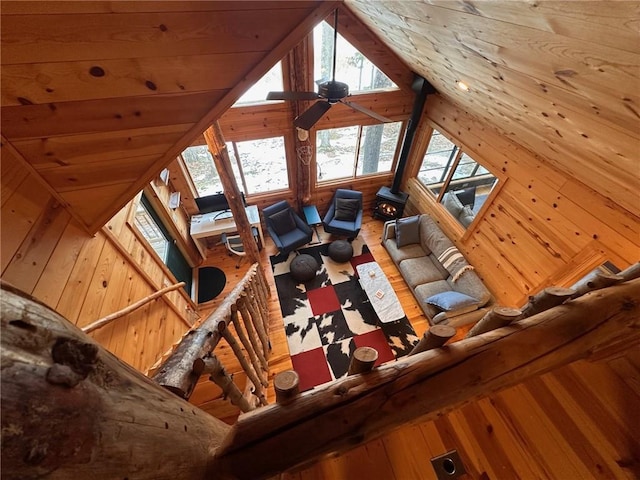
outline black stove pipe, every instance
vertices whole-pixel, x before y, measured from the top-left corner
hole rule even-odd
[[[400,184],[408,160],[409,154],[420,118],[428,95],[436,92],[435,88],[424,78],[416,75],[412,85],[412,90],[416,92],[416,96],[411,114],[405,134],[402,147],[392,185],[391,192],[397,195],[400,190]]]

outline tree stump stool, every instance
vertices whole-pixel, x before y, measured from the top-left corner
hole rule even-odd
[[[290,272],[295,281],[302,282],[307,282],[314,279],[319,268],[319,263],[313,256],[306,254],[300,254],[291,261],[290,268]]]
[[[353,248],[351,244],[347,241],[343,240],[336,240],[329,245],[328,252],[330,258],[334,261],[338,263],[344,263],[348,261],[352,258],[353,254]]]

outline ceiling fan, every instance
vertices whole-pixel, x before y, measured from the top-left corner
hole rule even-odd
[[[334,10],[334,30],[333,57],[332,80],[323,82],[318,85],[318,92],[269,92],[267,96],[267,100],[306,100],[323,99],[318,101],[294,120],[294,126],[304,130],[310,130],[334,104],[339,102],[382,122],[390,122],[393,121],[368,109],[354,102],[349,102],[343,99],[349,96],[349,88],[347,84],[335,80],[336,60],[337,31],[338,23],[338,10]]]

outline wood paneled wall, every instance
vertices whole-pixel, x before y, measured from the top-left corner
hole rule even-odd
[[[175,281],[153,252],[134,234],[134,228],[127,222],[131,203],[123,209],[102,229],[92,236],[63,208],[22,165],[3,150],[1,169],[2,190],[1,221],[1,255],[2,279],[23,290],[55,310],[77,326],[83,327],[140,299]],[[193,305],[182,291],[174,291],[132,313],[90,334],[113,353],[143,373],[185,332],[193,318]]]
[[[521,306],[529,295],[551,284],[570,285],[591,269],[608,259],[622,269],[640,258],[640,219],[619,205],[583,184],[575,178],[555,168],[541,156],[520,146],[515,138],[508,137],[437,96],[432,96],[427,103],[426,114],[435,127],[457,143],[502,179],[502,186],[498,193],[466,232],[452,220],[441,206],[435,203],[420,182],[414,179],[408,182],[407,190],[410,194],[408,210],[431,213],[438,218],[444,229],[474,266],[501,303]],[[429,128],[424,128],[421,135],[428,135]]]

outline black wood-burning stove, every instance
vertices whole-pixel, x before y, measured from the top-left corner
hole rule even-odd
[[[378,190],[376,197],[376,203],[374,209],[373,216],[385,220],[400,218],[402,215],[409,195],[403,192],[393,193],[389,187],[383,186]]]
[[[409,194],[400,191],[400,185],[418,123],[424,107],[428,94],[437,92],[432,85],[425,79],[419,76],[416,76],[413,83],[412,88],[417,94],[415,99],[411,116],[409,120],[403,141],[402,147],[393,181],[392,187],[383,186],[377,193],[373,216],[385,220],[390,220],[399,218],[402,216]]]

